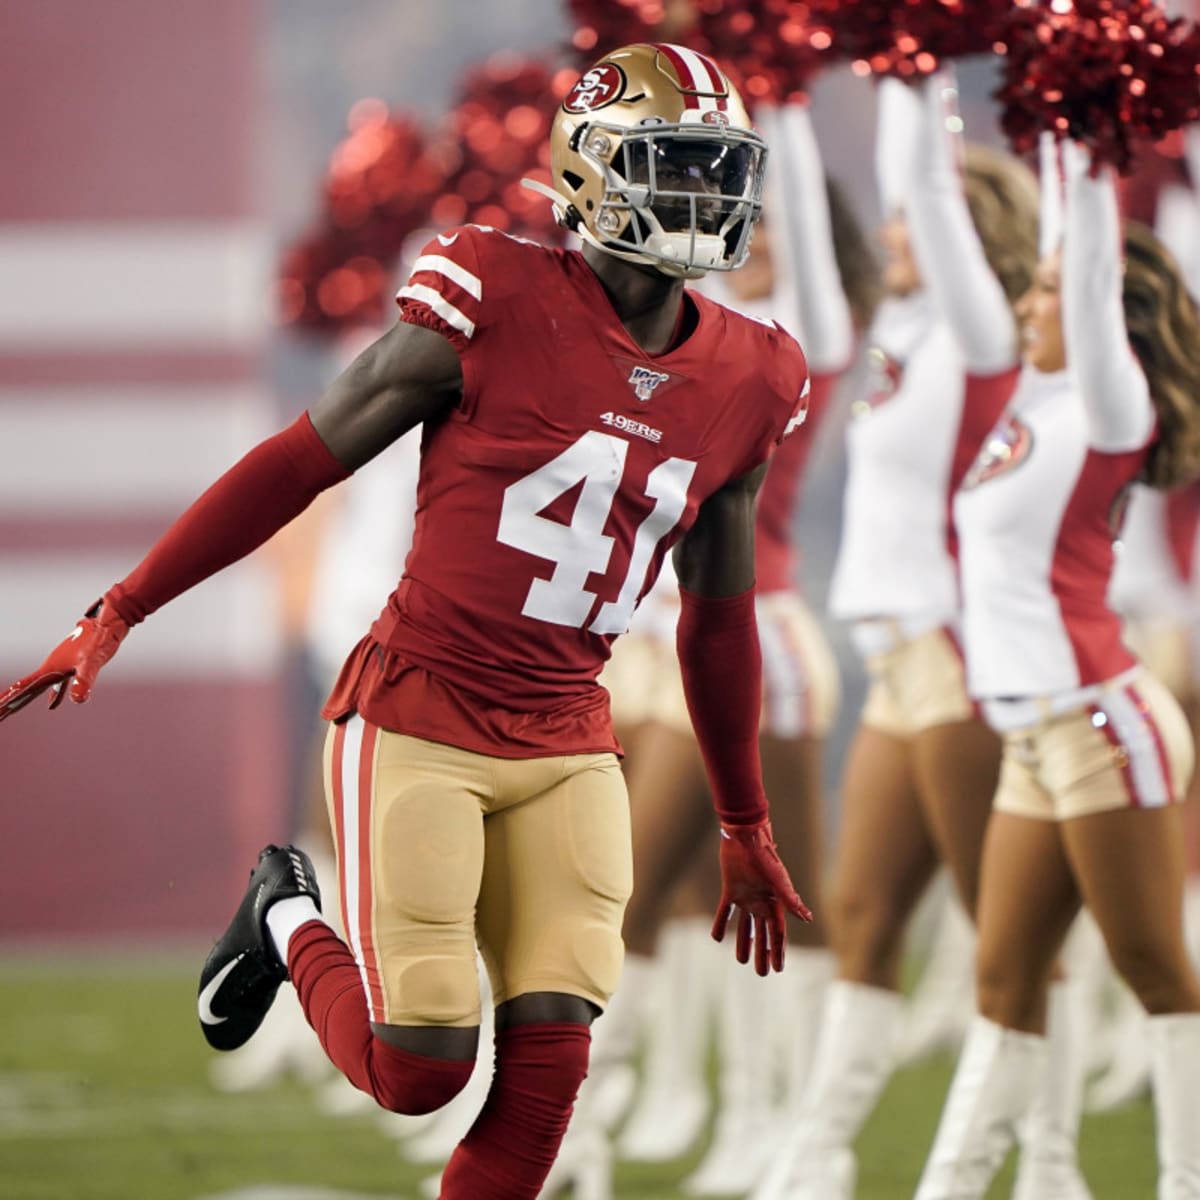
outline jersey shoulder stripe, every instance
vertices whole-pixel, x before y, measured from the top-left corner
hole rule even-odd
[[[439,235],[428,242],[412,266],[408,283],[397,292],[396,298],[403,312],[408,301],[423,306],[451,331],[470,342],[478,327],[482,316],[483,284],[475,241],[475,231],[469,226],[445,235]]]
[[[448,301],[435,289],[422,284],[408,284],[397,292],[397,300],[411,299],[425,304],[438,316],[449,325],[463,334],[468,340],[473,336],[476,326],[463,312]]]

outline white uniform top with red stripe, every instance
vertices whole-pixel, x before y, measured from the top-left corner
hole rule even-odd
[[[920,294],[884,302],[872,327],[868,357],[871,375],[865,395],[854,403],[847,431],[848,474],[843,511],[843,531],[830,592],[830,611],[840,619],[900,618],[934,626],[955,620],[958,609],[958,592],[954,560],[948,542],[948,499],[963,398],[962,356],[947,325],[936,319],[928,297]]]
[[[870,377],[864,395],[854,403],[847,431],[848,474],[843,513],[843,532],[830,593],[830,612],[842,619],[892,618],[916,629],[954,622],[959,603],[949,512],[960,449],[964,396],[962,355],[948,324],[939,317],[932,296],[923,292],[883,302],[868,336]],[[910,205],[912,140],[916,137],[919,114],[905,85],[886,80],[879,90],[876,169],[881,197],[889,210]]]
[[[1156,422],[1146,380],[1128,345],[1122,312],[1118,214],[1111,176],[1090,179],[1087,152],[1069,144],[1063,147],[1068,182],[1062,277],[1063,326],[1070,369],[1046,375],[1025,366],[1011,404],[969,472],[955,503],[964,599],[964,634],[970,692],[978,698],[1044,696],[1101,683],[1132,667],[1136,661],[1121,642],[1121,622],[1106,601],[1113,560],[1113,527],[1127,490],[1142,470]]]
[[[1196,605],[1178,550],[1192,547],[1196,541],[1196,503],[1174,504],[1166,493],[1139,484],[1132,491],[1122,523],[1109,595],[1113,607],[1124,616],[1185,622],[1193,619]]]

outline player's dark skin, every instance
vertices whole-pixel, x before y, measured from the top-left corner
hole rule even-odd
[[[458,353],[441,334],[417,325],[399,322],[355,359],[310,410],[311,423],[336,458],[350,471],[362,466],[419,423],[444,419],[461,397],[463,378]],[[717,598],[745,593],[754,583],[754,501],[766,470],[765,464],[712,494],[700,507],[696,521],[674,549],[674,562],[681,586],[694,593]],[[687,333],[683,282],[644,265],[624,261],[587,245],[582,252],[631,338],[653,357]],[[479,1029],[372,1024],[376,1037],[416,1054],[451,1060],[467,1060],[476,1057]],[[497,1029],[542,1022],[591,1023],[599,1010],[584,998],[542,991],[523,995],[499,1005],[496,1014]]]

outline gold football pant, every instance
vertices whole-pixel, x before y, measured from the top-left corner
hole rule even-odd
[[[326,793],[338,861],[339,899],[347,936],[360,969],[372,1021],[389,1024],[469,1027],[480,1023],[475,947],[482,951],[497,1004],[530,992],[559,992],[581,997],[603,1008],[616,985],[624,953],[619,931],[633,882],[628,801],[617,758],[610,753],[507,760],[390,732],[354,717],[330,727],[325,750]]]

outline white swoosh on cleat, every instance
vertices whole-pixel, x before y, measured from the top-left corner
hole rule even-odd
[[[209,982],[200,993],[198,999],[198,1011],[201,1022],[207,1025],[215,1025],[225,1022],[227,1018],[214,1014],[211,1008],[211,1002],[225,979],[246,955],[242,952],[222,968]]]

